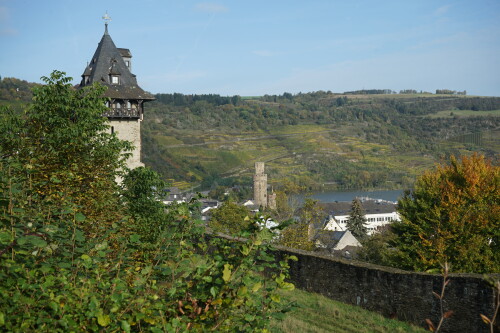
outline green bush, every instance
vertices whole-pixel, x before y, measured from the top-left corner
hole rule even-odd
[[[194,202],[165,207],[151,193],[160,182],[158,175],[146,169],[135,170],[125,176],[122,196],[104,180],[115,177],[116,170],[107,168],[107,173],[84,181],[94,194],[104,190],[110,195],[90,197],[84,190],[76,191],[75,186],[89,170],[75,166],[70,168],[63,162],[50,164],[51,179],[41,174],[41,169],[31,162],[46,153],[53,161],[58,161],[59,149],[69,149],[66,144],[53,144],[48,152],[43,149],[46,141],[41,140],[40,150],[18,155],[14,149],[18,143],[15,133],[20,127],[11,126],[14,132],[1,132],[0,159],[0,330],[19,332],[123,331],[127,332],[236,331],[266,331],[271,318],[279,316],[283,310],[277,290],[294,288],[286,281],[288,266],[286,261],[277,263],[269,251],[270,232],[266,229],[243,230],[239,241],[207,236],[203,222],[195,218],[197,206]],[[63,73],[54,72],[43,94],[35,98],[35,108],[49,101],[54,105],[68,101],[54,97],[54,91],[62,92],[71,98],[72,94]],[[88,133],[76,131],[75,141],[85,147],[85,138],[94,144],[93,149],[81,152],[83,161],[95,151],[106,152],[106,140],[96,141]],[[51,140],[56,143],[59,129],[66,130],[79,120],[59,117],[60,124],[52,129]],[[103,100],[94,99],[95,104],[85,100],[53,111],[82,107],[99,108]],[[91,200],[92,208],[109,206],[108,217],[101,214],[84,215]],[[111,138],[115,147],[128,147]],[[42,191],[48,183],[53,182],[50,192]],[[114,152],[107,157],[120,158]],[[40,116],[41,125],[46,125]]]

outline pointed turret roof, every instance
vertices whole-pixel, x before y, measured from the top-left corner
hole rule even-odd
[[[131,73],[122,56],[125,50],[129,52],[126,56],[132,57],[129,50],[128,49],[118,49],[115,45],[111,37],[108,32],[108,27],[106,22],[104,34],[90,62],[85,69],[82,75],[81,87],[92,84],[94,82],[99,82],[108,87],[104,96],[117,99],[130,99],[153,100],[154,97],[139,87],[135,75]],[[112,83],[112,76],[118,76],[118,83]]]

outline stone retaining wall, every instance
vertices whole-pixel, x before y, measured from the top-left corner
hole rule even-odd
[[[365,263],[318,255],[315,253],[279,247],[277,251],[277,257],[281,258],[287,255],[294,255],[300,259],[296,262],[290,261],[290,273],[292,282],[299,288],[308,291],[317,293],[341,302],[360,306],[368,310],[378,312],[385,316],[412,323],[418,326],[426,327],[424,319],[429,318],[435,323],[439,322],[440,314],[440,306],[439,301],[432,292],[440,293],[443,281],[443,276],[421,273],[409,272]],[[480,318],[481,313],[491,318],[495,308],[495,295],[492,289],[479,274],[450,274],[450,283],[446,288],[444,302],[445,311],[450,310],[454,312],[451,318],[445,320],[442,332],[489,332],[489,328]],[[495,274],[493,278],[500,279],[500,274]],[[500,332],[500,327],[497,322],[496,332]]]

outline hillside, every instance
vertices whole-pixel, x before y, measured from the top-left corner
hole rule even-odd
[[[306,94],[273,96],[265,96],[258,98],[221,97],[217,95],[205,95],[157,94],[157,101],[149,104],[143,126],[143,161],[181,186],[201,184],[206,188],[214,185],[250,184],[254,161],[264,161],[271,184],[277,185],[285,178],[311,189],[392,189],[409,187],[417,174],[430,167],[443,156],[479,151],[493,158],[499,157],[500,98],[423,94],[335,94],[327,92],[315,92]]]
[[[325,189],[397,189],[410,187],[416,175],[432,166],[444,156],[478,151],[492,158],[498,158],[500,150],[500,98],[441,94],[384,94],[382,89],[338,94],[323,91],[293,95],[288,93],[277,96],[250,97],[209,95],[156,94],[157,101],[146,104],[146,114],[142,126],[142,160],[180,188],[198,187],[204,189],[219,185],[251,185],[254,161],[264,161],[271,185],[279,186],[285,178],[312,190]],[[31,99],[31,89],[35,84],[14,78],[3,78],[0,82],[0,106],[6,104],[20,111]]]
[[[0,78],[0,106],[8,105],[16,110],[20,110],[24,107],[29,103],[30,103],[33,96],[31,89],[39,84],[29,82],[15,78],[8,77],[6,78]]]

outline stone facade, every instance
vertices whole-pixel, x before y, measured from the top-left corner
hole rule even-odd
[[[254,198],[253,203],[258,207],[273,209],[276,209],[276,195],[273,190],[268,196],[267,185],[267,174],[264,173],[265,167],[265,162],[255,162],[255,173],[253,177],[254,185]]]
[[[274,210],[276,210],[277,206],[276,201],[276,194],[273,190],[268,196],[268,208]]]
[[[264,174],[264,162],[255,162],[255,173],[253,177],[254,191],[254,204],[258,206],[262,206],[263,208],[267,207],[267,174]]]
[[[291,280],[297,288],[321,294],[332,299],[346,303],[360,306],[368,310],[378,312],[385,316],[408,322],[426,328],[425,319],[429,318],[436,324],[440,319],[440,306],[439,301],[432,292],[440,293],[443,281],[442,276],[430,274],[410,272],[349,260],[318,255],[309,252],[284,248],[279,248],[276,253],[277,259],[282,258],[286,255],[295,255],[299,261],[290,261],[290,270]],[[495,295],[493,290],[479,274],[450,274],[450,282],[446,288],[444,299],[445,311],[453,310],[452,318],[445,319],[441,332],[489,332],[489,328],[480,318],[481,313],[491,318],[495,307]],[[500,274],[493,274],[493,278],[500,279]],[[500,332],[500,327],[497,323],[495,332]]]
[[[141,137],[140,133],[141,119],[110,119],[109,122],[111,127],[111,131],[115,133],[119,139],[123,140],[130,141],[134,147],[132,154],[127,160],[127,166],[131,169],[145,165],[141,161]]]

